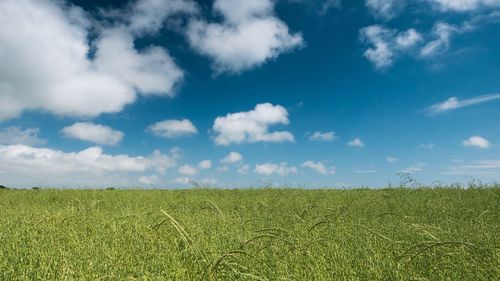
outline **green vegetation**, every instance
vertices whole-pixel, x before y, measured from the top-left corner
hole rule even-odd
[[[181,191],[102,190],[0,190],[0,280],[498,280],[500,273],[500,187],[462,189],[441,188],[360,190],[299,190],[291,189],[223,190],[200,189]]]

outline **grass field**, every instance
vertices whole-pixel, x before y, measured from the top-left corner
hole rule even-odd
[[[224,190],[197,189],[184,191],[106,190],[0,190],[0,280],[500,280],[500,187],[465,189],[406,189],[402,188],[375,190],[300,190],[290,189]]]

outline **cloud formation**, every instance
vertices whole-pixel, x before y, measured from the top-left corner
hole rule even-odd
[[[181,137],[194,135],[198,133],[197,129],[190,120],[186,119],[181,120],[167,120],[159,122],[149,126],[147,130],[155,135],[160,137],[171,138]]]
[[[475,135],[463,141],[463,145],[466,147],[473,147],[481,149],[488,149],[490,146],[490,142],[486,139],[480,136],[476,135]]]
[[[269,126],[273,125],[282,124],[286,125],[289,124],[288,113],[286,109],[279,105],[273,105],[268,102],[263,104],[258,104],[253,110],[244,112],[232,113],[228,114],[224,117],[217,117],[214,122],[213,129],[215,133],[214,142],[218,145],[226,145],[244,143],[269,142],[293,142],[294,138],[293,134],[287,131],[281,131],[269,132]]]
[[[300,166],[311,169],[321,174],[326,175],[330,174],[334,175],[336,172],[336,168],[334,167],[327,168],[326,165],[321,162],[317,162],[311,161],[310,160],[305,162]]]
[[[243,156],[240,153],[236,152],[230,152],[227,156],[223,158],[220,162],[224,164],[232,164],[237,163],[243,160]]]
[[[332,141],[338,138],[335,133],[334,131],[326,132],[317,131],[315,132],[309,136],[309,140],[314,141]]]
[[[37,148],[25,145],[0,145],[0,176],[6,183],[16,185],[44,185],[56,187],[71,185],[71,187],[112,185],[117,186],[132,186],[136,180],[135,175],[151,171],[162,174],[168,169],[175,166],[178,158],[178,153],[174,150],[167,154],[163,154],[159,151],[154,151],[150,156],[130,156],[122,154],[116,155],[105,154],[101,147],[93,147],[77,152],[65,152],[44,148]]]
[[[178,168],[178,173],[182,175],[191,176],[193,176],[197,174],[198,172],[198,170],[194,167],[190,165],[186,164]]]
[[[165,49],[153,46],[140,50],[136,50],[133,43],[137,35],[130,32],[125,25],[101,29],[94,42],[88,41],[93,19],[80,8],[61,1],[39,0],[5,0],[0,2],[0,79],[0,121],[16,117],[26,110],[40,110],[59,115],[81,117],[89,117],[121,111],[124,106],[135,101],[138,95],[147,96],[153,95],[166,96],[173,96],[175,86],[183,79],[184,73],[176,64]],[[95,56],[91,58],[91,43],[95,48]],[[139,3],[152,3],[155,1],[139,1]],[[168,5],[170,1],[163,1],[163,5]]]
[[[500,94],[489,94],[491,95],[486,95],[474,97],[469,99],[461,100],[455,97],[451,97],[445,101],[440,103],[435,104],[427,108],[426,111],[429,115],[434,115],[462,108],[480,104],[494,101],[500,99]]]
[[[106,126],[89,122],[77,122],[70,126],[64,128],[60,131],[65,137],[70,138],[91,142],[98,144],[105,145],[115,145],[119,143],[124,137],[124,133],[120,131],[115,130],[108,126]]]
[[[211,58],[213,62],[212,67],[218,73],[226,72],[236,73],[256,67],[269,60],[277,58],[282,53],[291,51],[304,45],[301,33],[290,33],[287,25],[274,15],[274,1],[270,0],[216,0],[213,4],[213,10],[224,18],[221,23],[209,23],[204,20],[192,20],[187,29],[187,38],[192,48],[196,51]]]
[[[476,10],[480,8],[489,8],[500,7],[500,0],[426,0],[429,2],[437,5],[440,10],[445,11],[455,11],[460,12],[471,11]]]
[[[390,19],[396,16],[397,12],[402,9],[402,7],[406,4],[405,1],[397,0],[366,0],[365,4],[370,13],[372,13],[376,18]]]
[[[22,129],[16,126],[10,126],[0,130],[0,144],[7,145],[21,144],[31,146],[43,145],[47,143],[47,139],[42,139],[38,137],[39,132],[39,128],[34,128]]]
[[[366,43],[373,46],[369,48],[362,54],[378,69],[383,69],[391,66],[398,57],[402,54],[409,52],[423,40],[422,35],[414,29],[412,28],[402,32],[399,32],[393,29],[389,29],[380,25],[373,25],[361,29],[360,32],[361,40]]]
[[[289,174],[295,174],[299,173],[297,168],[293,166],[289,167],[286,162],[283,162],[279,164],[267,163],[261,164],[257,164],[256,163],[254,172],[261,175],[270,176],[274,174],[282,176],[285,176]]]
[[[348,142],[348,146],[353,147],[360,147],[360,148],[365,146],[365,145],[361,139],[360,138],[356,138]]]
[[[207,159],[208,160],[203,160],[198,163],[198,168],[203,170],[210,169],[212,166],[212,161]]]

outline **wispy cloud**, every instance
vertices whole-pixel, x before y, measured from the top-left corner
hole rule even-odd
[[[451,97],[445,101],[440,103],[435,104],[431,106],[426,109],[427,114],[434,115],[458,109],[465,107],[476,105],[493,101],[500,99],[500,93],[495,93],[497,94],[484,95],[468,99],[463,100],[459,100],[459,99],[455,97]]]
[[[436,145],[434,143],[430,142],[431,143],[424,143],[417,146],[418,148],[423,149],[433,149]]]
[[[420,163],[415,164],[408,167],[400,171],[400,172],[407,173],[413,173],[422,171],[427,164],[425,163],[420,162]]]
[[[317,131],[315,132],[309,136],[309,140],[314,141],[330,141],[334,140],[338,138],[335,133],[334,131],[326,132]]]

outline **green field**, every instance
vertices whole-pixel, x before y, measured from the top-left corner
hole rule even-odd
[[[258,189],[236,190],[197,189],[183,191],[107,190],[0,190],[0,280],[500,280],[500,187],[463,189],[424,189],[336,190]]]

